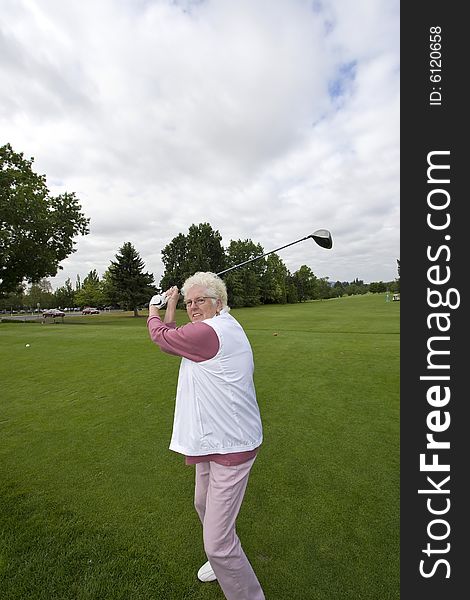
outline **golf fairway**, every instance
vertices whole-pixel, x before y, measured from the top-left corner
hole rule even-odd
[[[148,338],[145,315],[137,319],[126,313],[65,318],[63,324],[0,323],[0,523],[0,597],[4,600],[223,600],[218,583],[200,584],[195,575],[205,560],[199,522],[193,506],[193,468],[184,465],[184,458],[169,451],[179,359],[161,352]],[[255,382],[264,428],[264,442],[254,466],[238,521],[237,532],[269,600],[399,600],[399,303],[386,302],[384,293],[281,306],[277,305],[233,310],[232,314],[242,323],[254,350]],[[179,324],[186,322],[185,311],[178,311]]]

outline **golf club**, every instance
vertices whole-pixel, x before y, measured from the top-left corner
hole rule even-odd
[[[312,239],[320,246],[327,249],[331,249],[333,244],[331,233],[325,229],[318,229],[311,234],[305,237],[280,247],[260,255],[228,268],[220,272],[216,273],[217,277],[235,269],[262,258],[268,255],[305,240]],[[165,306],[167,301],[165,294],[157,294],[150,300],[150,304],[161,308]]]
[[[260,259],[270,254],[278,251],[292,245],[311,238],[320,246],[327,249],[331,249],[333,244],[331,234],[327,229],[318,229],[313,233],[305,237],[280,247],[260,255],[228,268],[220,272],[216,273],[217,277],[234,269],[238,268],[256,260]]]

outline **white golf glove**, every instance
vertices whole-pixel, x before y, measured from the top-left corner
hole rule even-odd
[[[164,307],[167,303],[167,298],[165,294],[156,294],[150,299],[149,304],[155,306],[160,309]]]

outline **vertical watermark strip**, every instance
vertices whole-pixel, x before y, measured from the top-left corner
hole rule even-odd
[[[465,312],[468,295],[468,269],[464,269],[467,258],[465,223],[466,196],[463,183],[468,171],[464,135],[469,123],[462,93],[464,58],[459,41],[465,37],[465,20],[462,7],[429,0],[425,5],[401,5],[401,63],[402,67],[401,94],[401,330],[401,600],[457,598],[467,579],[466,554],[468,523],[466,492],[468,436],[464,429],[468,421],[468,405],[465,381],[467,354],[465,333],[468,328]]]

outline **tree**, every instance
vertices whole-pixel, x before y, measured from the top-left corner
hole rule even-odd
[[[245,306],[255,306],[261,304],[261,280],[266,268],[266,259],[259,259],[240,268],[227,273],[224,277],[227,287],[229,301],[229,305],[234,307]],[[259,244],[254,244],[250,239],[245,240],[231,240],[226,252],[228,267],[235,265],[263,254],[263,247]]]
[[[209,223],[202,223],[198,225],[191,225],[187,235],[179,233],[162,251],[162,260],[165,266],[165,271],[160,282],[161,289],[165,290],[174,285],[181,287],[186,279],[198,271],[207,271],[218,272],[224,269],[225,261],[225,255],[221,242],[222,238],[219,232],[213,229]]]
[[[285,304],[287,301],[287,284],[288,270],[278,255],[274,253],[268,256],[266,260],[266,268],[262,280],[262,299],[263,303],[278,303]]]
[[[356,278],[346,287],[345,291],[347,295],[361,295],[366,294],[369,290],[369,286],[363,282],[365,281]]]
[[[293,281],[297,291],[297,295],[300,302],[315,298],[316,296],[316,291],[317,279],[308,265],[302,265],[293,275]]]
[[[187,267],[187,254],[188,250],[187,239],[184,234],[180,233],[162,250],[162,261],[165,266],[165,270],[160,282],[161,291],[164,291],[175,285],[180,289],[186,277]]]
[[[345,288],[350,284],[347,282],[342,282],[338,280],[333,285],[332,295],[336,297],[341,297],[346,293]]]
[[[289,273],[287,277],[286,288],[286,295],[287,303],[295,303],[299,302],[299,299],[296,285],[294,275]]]
[[[202,223],[197,226],[193,224],[189,228],[187,239],[187,277],[198,271],[210,271],[215,273],[223,270],[225,263],[225,257],[224,250],[221,243],[222,239],[220,234],[217,230],[213,230],[209,223]]]
[[[38,308],[38,304],[41,309],[47,308],[52,308],[55,300],[51,283],[46,279],[40,279],[38,282],[31,285],[24,298],[24,304],[31,308]]]
[[[60,268],[59,263],[74,251],[74,237],[79,234],[84,235],[89,233],[88,225],[89,221],[84,215],[74,193],[65,193],[53,197],[47,188],[45,176],[36,174],[32,169],[33,159],[28,160],[23,157],[23,153],[15,153],[9,143],[0,148],[0,295],[14,291],[22,281],[36,282],[46,276],[55,276]]]
[[[66,279],[64,286],[59,287],[54,293],[55,299],[55,303],[57,307],[67,308],[71,308],[75,306],[75,292],[72,286],[70,278]]]
[[[26,285],[22,284],[17,286],[17,287],[14,291],[4,295],[0,295],[0,309],[10,311],[18,309],[24,306],[24,300],[25,286]]]
[[[314,291],[314,298],[319,299],[326,299],[330,298],[335,295],[332,292],[332,288],[328,280],[328,277],[321,278],[316,278]]]
[[[378,281],[380,282],[371,282],[369,285],[369,291],[372,293],[382,293],[387,291],[387,287],[389,286],[382,281]]]
[[[75,300],[78,306],[82,307],[87,306],[97,307],[103,305],[103,297],[102,286],[97,272],[94,268],[84,279],[83,283],[81,286],[80,290],[75,293]]]
[[[101,286],[103,297],[103,303],[108,306],[117,306],[119,303],[119,294],[114,285],[111,273],[110,273],[109,269],[104,272],[101,282]]]
[[[126,242],[120,249],[116,257],[116,261],[112,261],[108,271],[109,271],[111,283],[114,288],[118,302],[125,310],[134,310],[134,316],[138,317],[138,306],[147,302],[156,291],[155,285],[153,287],[154,278],[153,274],[143,272],[144,266],[144,262],[130,242]]]

